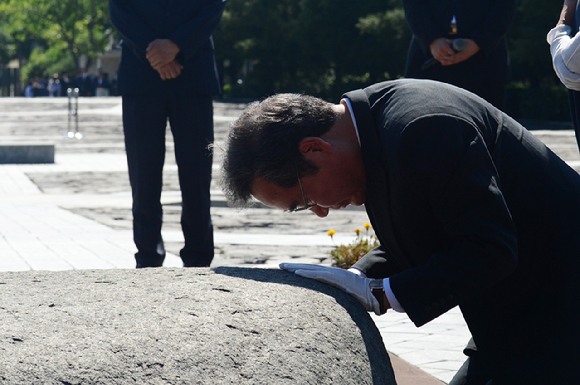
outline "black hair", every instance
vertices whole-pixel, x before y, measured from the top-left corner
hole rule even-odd
[[[256,178],[288,188],[296,185],[298,176],[315,174],[318,170],[316,166],[304,158],[299,150],[299,144],[305,137],[319,137],[328,131],[336,120],[336,114],[331,103],[315,97],[298,94],[277,94],[262,101],[250,104],[237,120],[233,122],[226,140],[222,167],[221,184],[230,203],[238,207],[246,207],[251,199],[251,187]]]

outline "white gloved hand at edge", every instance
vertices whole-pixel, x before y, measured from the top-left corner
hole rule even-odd
[[[281,263],[280,268],[296,274],[300,276],[316,280],[330,285],[340,289],[356,298],[363,306],[368,311],[374,311],[376,315],[380,315],[380,307],[378,301],[372,293],[369,284],[372,279],[361,277],[347,270],[339,268],[308,264]]]

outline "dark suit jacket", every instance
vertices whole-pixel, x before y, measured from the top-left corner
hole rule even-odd
[[[579,362],[577,350],[580,340],[577,324],[580,318],[580,176],[523,127],[479,97],[456,87],[432,81],[407,79],[379,84],[345,94],[352,104],[359,132],[367,177],[366,210],[382,246],[361,259],[355,266],[371,277],[389,277],[393,292],[413,322],[420,326],[459,305],[478,348],[497,384],[580,383],[576,366]],[[567,382],[562,380],[575,375],[575,381]]]
[[[92,77],[87,74],[83,79],[82,75],[77,76],[73,82],[73,87],[75,87],[79,89],[79,96],[94,96],[93,89],[93,82]]]
[[[96,91],[98,87],[99,88],[109,89],[110,86],[109,85],[108,79],[106,76],[100,79],[99,78],[97,75],[93,80],[93,95],[96,95]]]
[[[491,0],[469,1],[445,0],[404,0],[405,16],[413,34],[408,55],[405,76],[409,78],[424,78],[447,82],[474,92],[483,84],[491,82],[505,83],[509,76],[509,62],[507,42],[505,35],[514,18],[516,9],[516,0]],[[419,68],[432,57],[429,48],[429,44],[438,37],[453,38],[466,38],[474,40],[480,46],[480,51],[464,62],[449,66],[436,66],[424,71]],[[454,15],[457,19],[458,35],[454,36],[449,34],[450,21]]]
[[[173,1],[151,0],[109,0],[111,21],[122,37],[122,56],[118,76],[118,93],[123,95],[128,94],[158,94],[164,92],[173,92],[179,95],[190,96],[216,94],[221,92],[215,62],[213,41],[211,35],[218,25],[227,0],[191,0]],[[157,72],[150,65],[145,56],[147,47],[154,39],[170,39],[179,46],[180,51],[176,58],[184,67],[178,78],[163,81]]]
[[[580,149],[580,92],[568,89],[569,99],[569,104],[572,118],[575,130],[575,133],[578,146]],[[580,2],[578,2],[576,8],[574,18],[574,22],[572,28],[572,32],[578,31],[580,26]]]

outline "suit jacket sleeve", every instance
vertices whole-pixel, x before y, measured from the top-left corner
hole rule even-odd
[[[413,196],[412,206],[424,207],[431,212],[427,215],[437,228],[442,228],[447,238],[446,246],[439,249],[424,262],[391,277],[390,282],[394,294],[413,322],[419,327],[502,280],[514,271],[517,265],[517,243],[515,229],[501,190],[499,177],[494,164],[481,135],[477,128],[470,123],[451,116],[426,116],[409,123],[401,133],[397,156],[398,160],[402,192]]]
[[[422,0],[404,0],[403,2],[406,19],[413,34],[422,44],[424,52],[429,51],[429,45],[436,39],[445,36],[436,22],[429,6]]]
[[[130,4],[124,0],[109,0],[109,9],[112,24],[117,30],[123,40],[123,44],[126,44],[140,60],[147,62],[145,57],[146,53],[146,49],[150,42],[158,38],[157,34],[154,29],[138,17],[137,13],[133,11]]]
[[[219,24],[224,7],[227,0],[205,0],[190,19],[186,22],[176,26],[168,36],[160,36],[153,26],[148,25],[146,21],[139,18],[138,13],[133,10],[131,4],[125,0],[109,0],[111,21],[123,39],[123,43],[128,45],[140,60],[145,60],[147,46],[156,39],[167,38],[173,41],[180,49],[180,63],[186,65],[186,63],[209,38]]]
[[[184,58],[182,64],[186,65],[187,62],[210,37],[219,24],[227,0],[210,0],[205,2],[196,15],[186,23],[179,26],[168,38],[180,47],[180,52]]]
[[[369,252],[352,266],[353,267],[363,272],[368,278],[383,278],[391,276],[402,271],[399,265],[393,262],[391,258],[389,258],[389,253],[384,248],[384,246],[379,246]]]
[[[486,56],[489,56],[498,44],[500,40],[507,32],[514,19],[518,2],[511,0],[496,0],[491,5],[489,12],[479,25],[466,36],[475,41]]]

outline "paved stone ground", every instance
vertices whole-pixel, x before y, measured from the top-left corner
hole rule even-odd
[[[84,135],[80,140],[62,137],[69,130],[76,132],[74,122],[69,123],[67,98],[0,98],[0,140],[4,143],[23,143],[30,141],[56,144],[55,164],[41,165],[0,165],[0,271],[114,268],[134,268],[134,249],[131,232],[131,202],[122,132],[120,98],[80,98],[78,131]],[[369,220],[363,208],[334,211],[325,220],[308,213],[287,214],[258,205],[254,208],[240,211],[228,207],[216,181],[219,176],[219,155],[214,158],[214,181],[212,187],[212,213],[215,234],[216,256],[211,266],[242,266],[275,267],[282,261],[330,264],[329,252],[334,246],[354,241],[354,230]],[[388,351],[447,383],[464,360],[462,348],[470,337],[458,309],[453,310],[419,329],[415,328],[405,315],[392,312],[382,317],[374,317]],[[180,196],[171,135],[168,129],[163,197],[164,219],[163,234],[169,254],[165,266],[180,267],[180,260],[175,256],[184,243],[179,225]],[[535,134],[574,168],[580,172],[580,157],[570,123],[557,125],[558,130],[542,130],[542,125],[534,122]],[[244,108],[243,104],[216,102],[214,108],[216,143],[222,142],[229,124]],[[331,240],[326,233],[331,228],[338,233]]]

